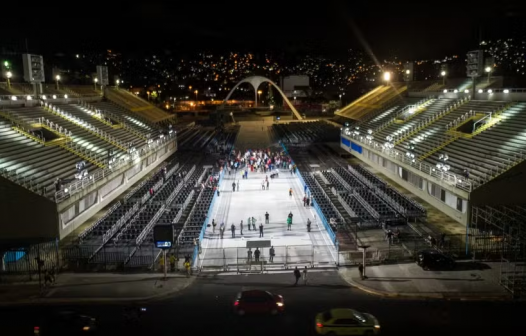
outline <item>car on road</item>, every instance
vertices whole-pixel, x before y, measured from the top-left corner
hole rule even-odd
[[[234,311],[241,316],[248,314],[268,314],[275,315],[284,311],[284,301],[283,296],[274,294],[267,291],[259,290],[251,290],[238,293],[237,297],[234,303]]]
[[[40,323],[34,327],[34,335],[42,336],[53,335],[93,335],[96,331],[97,327],[96,318],[70,311],[62,311],[42,319],[41,323]]]
[[[353,309],[343,308],[336,309],[333,309],[317,314],[315,321],[315,330],[320,335],[377,335],[380,331],[380,325],[376,317],[367,313],[363,313]]]
[[[448,256],[442,253],[435,250],[425,250],[418,252],[416,263],[420,266],[425,270],[450,270],[454,269],[456,264],[454,260]]]

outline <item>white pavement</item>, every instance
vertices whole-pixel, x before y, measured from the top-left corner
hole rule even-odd
[[[337,253],[323,225],[317,217],[313,207],[303,207],[304,188],[296,175],[292,176],[289,171],[281,171],[279,178],[269,180],[269,190],[262,190],[262,183],[265,178],[266,174],[262,173],[248,172],[248,179],[241,179],[241,171],[237,172],[235,182],[240,184],[239,191],[232,192],[232,182],[234,182],[234,173],[230,176],[226,174],[220,187],[220,196],[215,202],[212,211],[212,218],[207,219],[210,224],[214,218],[217,224],[215,234],[211,226],[207,228],[202,246],[202,251],[198,259],[197,266],[202,269],[211,268],[232,270],[236,269],[257,268],[269,269],[311,266],[334,266],[337,258]],[[261,249],[260,264],[248,266],[246,242],[260,240],[270,240],[275,250],[275,256],[272,263],[269,259],[269,248]],[[250,216],[256,218],[256,231],[248,230],[247,220]],[[292,231],[287,231],[286,219],[290,211],[293,215]],[[223,240],[219,234],[219,225],[225,222],[225,231]],[[264,236],[259,239],[259,225],[262,221],[264,225]],[[307,232],[306,224],[308,219],[312,220],[311,233]],[[230,228],[233,222],[237,228],[233,239]],[[266,211],[270,215],[269,224],[264,224]],[[242,236],[239,229],[241,220],[244,227]],[[293,188],[293,196],[289,197],[289,188]]]

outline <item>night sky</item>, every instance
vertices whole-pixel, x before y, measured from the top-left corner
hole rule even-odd
[[[476,47],[479,37],[506,37],[510,24],[524,18],[524,6],[518,1],[501,0],[486,8],[481,2],[476,9],[466,1],[450,1],[420,2],[355,0],[300,1],[216,1],[209,4],[205,1],[152,1],[138,2],[111,1],[105,6],[98,2],[89,7],[89,2],[72,2],[70,8],[66,5],[42,5],[26,14],[23,8],[14,3],[7,5],[11,14],[2,24],[11,28],[9,36],[0,36],[0,42],[18,43],[25,48],[25,38],[31,50],[73,51],[82,48],[109,48],[126,51],[140,51],[169,49],[181,52],[201,50],[240,50],[297,52],[312,51],[325,54],[343,53],[348,48],[356,47],[368,50],[380,58],[395,55],[411,59],[440,57],[465,51]]]

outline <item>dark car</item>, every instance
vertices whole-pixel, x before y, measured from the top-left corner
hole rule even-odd
[[[417,255],[417,264],[425,270],[450,270],[455,268],[455,261],[451,258],[444,254],[434,250],[426,250],[420,251]]]
[[[44,336],[49,335],[93,335],[96,330],[96,319],[88,316],[69,311],[63,311],[43,319],[38,325],[34,327],[34,335],[40,335]]]
[[[241,316],[248,314],[270,314],[275,315],[284,311],[284,301],[282,295],[276,295],[266,291],[258,290],[252,290],[248,291],[244,291],[239,293],[234,303],[234,309],[237,314]]]

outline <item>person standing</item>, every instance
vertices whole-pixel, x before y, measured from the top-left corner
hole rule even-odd
[[[232,238],[235,238],[235,226],[233,222],[231,226]]]
[[[232,184],[233,191],[234,193],[236,188],[236,184],[234,181]]]
[[[220,230],[220,239],[223,239],[224,237],[225,226],[223,225],[221,225]]]
[[[215,221],[215,219],[213,219],[212,224],[213,230],[213,234],[215,234],[216,225],[217,225]]]
[[[253,252],[252,253],[251,248],[249,248],[249,250],[247,252],[247,263],[250,264],[252,260],[252,256]]]
[[[295,285],[296,287],[301,276],[301,274],[297,266],[296,266],[294,271],[293,272],[295,279],[294,287]]]
[[[247,224],[249,232],[250,230],[251,232],[251,217],[248,217]]]
[[[255,262],[259,262],[260,260],[260,256],[261,250],[260,252],[259,248],[255,248],[257,249],[254,252]]]
[[[292,218],[290,217],[288,217],[287,220],[287,230],[290,231],[291,231],[292,222]]]
[[[269,214],[267,211],[265,214],[265,224],[269,224]]]
[[[306,265],[302,273],[302,277],[303,279],[304,285],[307,285],[307,267]]]
[[[273,262],[273,259],[275,255],[275,250],[273,246],[272,245],[269,251],[269,262]]]
[[[239,179],[237,182],[237,190],[239,193]]]
[[[262,238],[264,236],[263,231],[263,227],[264,229],[262,222],[259,226],[259,237]]]
[[[266,184],[266,190],[269,190],[269,182],[267,179]]]
[[[240,225],[240,235],[243,236],[243,220],[241,220]]]
[[[289,195],[292,199],[292,192],[293,194],[292,188],[289,188]]]
[[[252,227],[255,232],[256,230],[256,221],[255,217],[252,217]]]

